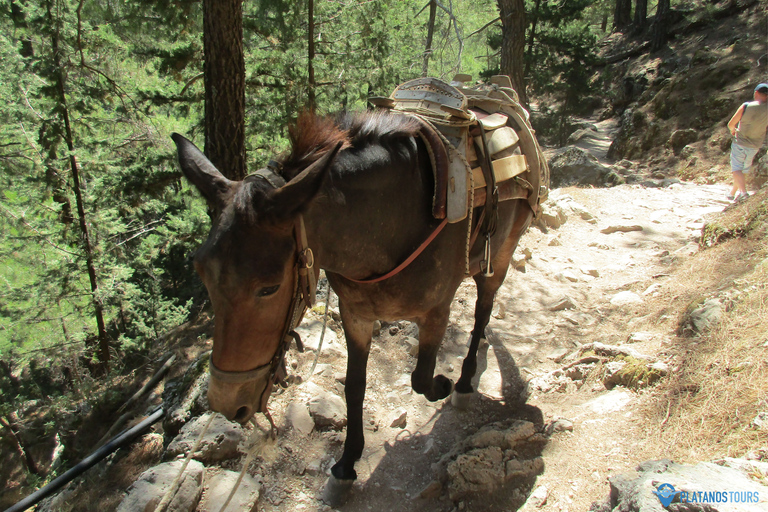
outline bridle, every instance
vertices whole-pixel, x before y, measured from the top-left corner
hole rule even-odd
[[[276,352],[268,363],[247,371],[225,371],[216,367],[211,358],[209,362],[210,375],[221,382],[231,384],[242,384],[253,381],[259,381],[267,377],[265,387],[258,401],[259,411],[266,412],[266,405],[274,385],[283,383],[287,375],[285,365],[285,355],[294,340],[300,353],[304,351],[303,343],[295,329],[300,323],[306,311],[313,306],[316,300],[316,276],[314,266],[314,254],[308,246],[303,214],[299,214],[293,229],[296,246],[294,270],[295,274],[293,295]],[[281,166],[278,162],[270,161],[267,167],[249,175],[244,180],[262,179],[275,189],[281,188],[287,183],[279,173]]]

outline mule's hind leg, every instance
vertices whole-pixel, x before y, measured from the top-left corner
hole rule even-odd
[[[363,415],[363,406],[366,384],[367,362],[370,349],[373,323],[359,319],[345,311],[343,301],[340,305],[342,320],[348,351],[348,358],[345,389],[348,419],[344,449],[341,459],[331,469],[332,474],[327,483],[323,495],[323,501],[333,507],[337,507],[345,502],[352,485],[357,476],[354,466],[356,461],[361,458],[364,446]]]
[[[510,233],[493,259],[494,276],[486,277],[480,273],[474,276],[477,288],[477,300],[475,310],[475,321],[471,335],[470,344],[467,355],[463,363],[461,375],[457,382],[452,398],[453,405],[462,408],[466,407],[473,390],[471,381],[477,371],[477,352],[490,318],[496,293],[505,279],[512,256],[520,238],[527,228],[531,218],[530,209],[527,214],[519,214]]]
[[[422,394],[430,401],[436,401],[445,398],[451,393],[453,386],[452,381],[443,375],[434,376],[437,355],[447,327],[450,313],[450,303],[435,308],[418,320],[419,330],[419,349],[416,367],[411,375],[412,389],[416,392]]]

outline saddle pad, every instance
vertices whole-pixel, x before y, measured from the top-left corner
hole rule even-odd
[[[528,165],[525,155],[512,155],[492,162],[495,177],[498,184],[528,171]],[[472,169],[473,174],[474,188],[484,188],[486,184],[481,167]]]

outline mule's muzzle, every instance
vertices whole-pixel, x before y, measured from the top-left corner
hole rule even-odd
[[[208,394],[209,405],[211,409],[224,415],[227,419],[244,424],[257,412],[266,412],[273,385],[272,380],[273,374],[270,363],[250,371],[238,372],[223,371],[219,369],[210,361],[210,374]]]

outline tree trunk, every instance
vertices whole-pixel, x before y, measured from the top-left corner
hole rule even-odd
[[[621,31],[627,28],[632,22],[631,14],[632,0],[616,0],[614,15],[614,31]]]
[[[65,76],[60,57],[58,23],[54,20],[50,2],[47,12],[52,29],[51,34],[52,58],[55,74],[55,99],[58,103],[58,110],[61,116],[64,126],[63,136],[69,153],[69,161],[82,244],[85,255],[87,270],[90,283],[98,334],[98,359],[103,370],[108,372],[110,358],[108,337],[106,331],[102,303],[98,296],[98,282],[83,196],[79,168],[75,155],[74,135],[72,130],[65,90]]]
[[[218,170],[228,178],[234,180],[242,180],[246,174],[245,129],[244,115],[245,93],[245,68],[242,43],[242,0],[203,0],[205,111],[205,153]]]
[[[656,13],[653,24],[651,28],[651,44],[650,51],[655,52],[661,50],[666,45],[667,37],[667,21],[670,9],[670,0],[659,0]]]
[[[497,0],[502,24],[502,39],[500,73],[510,77],[513,87],[517,93],[522,104],[527,108],[528,104],[528,98],[525,90],[524,71],[525,36],[526,18],[524,0]]]
[[[647,6],[648,0],[635,0],[635,4],[634,27],[634,32],[638,34],[642,33],[646,26],[647,12]]]
[[[537,24],[541,0],[535,0],[535,4],[530,25],[528,40],[527,58],[525,65],[525,74],[529,75],[531,63],[534,62],[534,55],[533,51],[536,33]]]
[[[6,417],[0,416],[0,424],[8,430],[12,441],[15,446],[17,452],[24,463],[28,472],[33,475],[39,476],[41,473],[34,459],[21,441],[19,434],[18,421],[16,414],[12,412]]]
[[[432,53],[432,44],[433,40],[436,16],[437,6],[436,0],[430,0],[429,5],[430,10],[429,14],[428,29],[427,37],[422,67],[422,77],[428,77],[428,63]]]
[[[316,83],[314,70],[315,48],[315,38],[314,34],[315,30],[314,15],[314,0],[308,0],[308,74],[308,92],[307,109],[314,111],[316,108]]]

